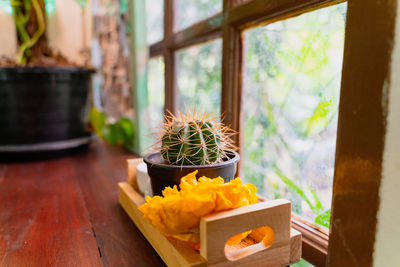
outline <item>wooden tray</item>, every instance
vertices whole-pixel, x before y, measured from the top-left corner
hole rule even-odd
[[[163,235],[147,221],[142,220],[143,215],[137,208],[145,202],[143,195],[139,193],[136,180],[136,167],[142,159],[128,160],[128,182],[119,183],[119,201],[121,205],[139,229],[168,266],[275,266],[286,266],[300,260],[301,256],[301,233],[291,228],[291,203],[284,199],[265,201],[232,210],[218,213],[202,218],[200,224],[200,253],[193,249],[185,242]],[[226,246],[225,242],[232,236],[249,230],[253,230],[249,237],[236,246]],[[272,245],[266,248],[261,239],[266,235],[259,227],[270,226],[274,231],[274,241]]]

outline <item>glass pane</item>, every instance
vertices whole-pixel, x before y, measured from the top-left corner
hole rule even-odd
[[[146,11],[147,17],[146,15],[147,33],[147,42],[148,44],[152,44],[162,40],[164,35],[163,32],[164,9],[164,0],[145,0],[146,6]]]
[[[195,109],[199,111],[212,113],[216,116],[219,116],[220,112],[221,92],[221,77],[222,43],[220,39],[218,40],[181,50],[177,52],[178,80],[178,89],[179,93],[178,97],[179,101],[179,108],[183,111],[187,109]]]
[[[155,58],[151,58],[148,63],[148,94],[149,104],[146,113],[148,117],[148,123],[149,135],[143,138],[144,143],[143,147],[148,148],[153,144],[155,140],[150,136],[157,131],[157,127],[159,127],[163,122],[165,90],[164,89],[164,62],[162,57],[157,57]]]
[[[286,198],[292,201],[293,211],[305,218],[318,224],[328,227],[330,214],[339,97],[344,40],[345,16],[347,7],[345,3],[318,10],[293,18],[250,30],[245,33],[245,57],[243,110],[245,119],[244,123],[243,170],[246,178],[257,186],[262,194],[268,198]]]
[[[223,1],[221,0],[175,0],[176,4],[176,13],[174,30],[177,31],[184,29],[198,22],[214,15],[222,11]]]

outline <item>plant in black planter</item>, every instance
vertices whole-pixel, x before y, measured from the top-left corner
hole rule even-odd
[[[0,154],[19,153],[26,153],[59,150],[73,148],[89,144],[89,135],[85,122],[87,116],[86,107],[88,91],[90,84],[90,77],[93,70],[77,66],[68,62],[63,56],[54,52],[49,48],[46,37],[46,17],[44,0],[10,0],[13,11],[13,16],[18,37],[18,54],[15,60],[7,59],[0,60]]]
[[[160,134],[160,140],[155,145],[161,144],[160,150],[149,154],[144,157],[144,161],[146,162],[154,194],[161,195],[161,191],[167,186],[179,185],[181,177],[191,172],[198,170],[198,176],[205,176],[213,178],[219,176],[225,179],[226,182],[234,178],[236,171],[236,167],[240,157],[235,151],[236,149],[230,137],[235,133],[216,119],[205,114],[193,112],[187,115],[180,113],[177,117],[171,114],[165,117],[167,120]]]

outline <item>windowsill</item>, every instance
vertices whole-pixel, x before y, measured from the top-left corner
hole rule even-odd
[[[321,227],[315,225],[295,215],[292,215],[292,227],[302,233],[302,257],[309,262],[316,266],[325,266],[327,256],[328,248],[329,234],[327,230]]]

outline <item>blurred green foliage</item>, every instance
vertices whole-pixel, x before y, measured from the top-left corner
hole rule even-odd
[[[294,212],[309,220],[325,227],[329,226],[337,121],[344,36],[344,28],[347,5],[343,3],[265,26],[251,29],[244,32],[244,58],[242,107],[244,120],[242,132],[244,142],[242,147],[243,157],[242,163],[244,178],[255,185],[261,194],[268,198],[287,198],[291,200]],[[177,51],[179,107],[183,111],[187,106],[219,115],[221,98],[221,69],[222,41],[217,40]],[[210,16],[218,8],[221,1],[203,1],[198,11],[205,16]],[[199,4],[194,4],[190,1],[178,1],[178,8],[188,11],[179,23],[186,26],[193,22],[197,17],[186,19],[190,8]],[[151,97],[149,105],[159,106],[155,97]],[[299,266],[310,266],[305,263]],[[150,80],[155,78],[150,75]]]
[[[162,40],[164,36],[163,28],[164,8],[164,0],[145,0],[146,16],[146,34],[147,44],[150,45]],[[121,5],[122,8],[122,2]],[[126,1],[128,0],[123,0]]]
[[[94,131],[98,137],[103,139],[109,143],[113,145],[122,145],[132,152],[134,148],[134,134],[135,134],[133,122],[127,118],[122,118],[117,121],[113,123],[108,122],[106,114],[97,110],[95,107],[92,107],[89,114],[89,120]]]
[[[76,0],[77,4],[78,3],[82,10],[84,10],[85,6],[86,6],[87,0]]]
[[[245,58],[244,56],[243,96],[242,100],[244,119],[243,169],[245,178],[257,186],[259,192],[267,198],[289,198],[292,202],[293,211],[305,218],[325,227],[329,227],[336,135],[344,34],[346,3],[309,12],[303,15],[249,30],[244,33]]]
[[[222,51],[222,43],[220,39],[214,41],[184,49],[177,52],[178,78],[178,91],[179,109],[183,111],[187,109],[194,109],[203,112],[208,112],[218,116],[220,113],[221,91],[221,73]]]
[[[176,17],[175,30],[178,30],[186,28],[198,22],[214,15],[222,11],[223,4],[222,0],[175,0],[176,12]]]
[[[147,151],[151,151],[154,147],[151,146],[157,141],[159,131],[163,124],[164,120],[163,114],[164,112],[165,92],[164,91],[164,64],[163,57],[157,57],[151,58],[148,62],[148,76],[147,87],[149,104],[144,111],[147,117],[146,121],[148,126],[148,133],[141,138],[142,145]]]

